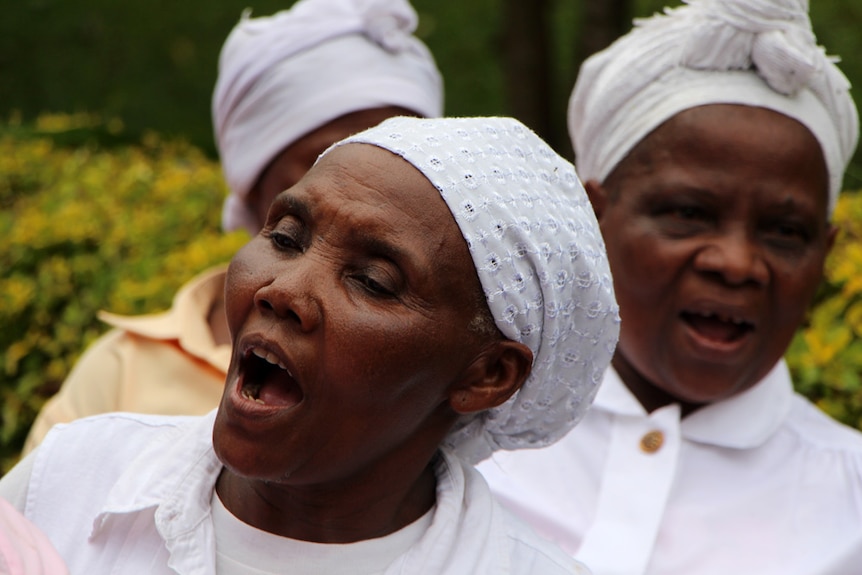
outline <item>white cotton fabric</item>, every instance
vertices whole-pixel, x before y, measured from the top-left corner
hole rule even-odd
[[[0,491],[14,501],[26,502],[19,510],[48,535],[74,574],[128,573],[154,575],[207,575],[216,574],[216,527],[212,513],[213,489],[223,466],[214,453],[211,441],[215,411],[203,417],[154,416],[128,413],[103,414],[55,427],[27,461],[30,469],[15,469],[16,478],[0,480]],[[385,569],[385,575],[590,575],[584,566],[536,534],[497,503],[478,471],[444,450],[436,462],[437,493],[430,523],[417,540]],[[338,573],[352,573],[349,565],[342,565]],[[296,542],[285,539],[286,546],[295,548]]]
[[[669,118],[686,109],[709,104],[737,104],[768,108],[798,120],[815,135],[823,151],[830,177],[829,214],[841,190],[843,174],[858,142],[858,113],[849,92],[850,83],[816,41],[809,18],[807,0],[686,0],[686,5],[650,18],[636,21],[634,29],[605,50],[590,57],[583,65],[569,102],[568,125],[575,152],[578,171],[583,180],[594,179],[602,182],[636,144]]]
[[[514,453],[500,452],[478,466],[500,501],[544,535],[590,567],[596,575],[850,575],[862,573],[862,434],[834,421],[793,391],[787,365],[782,361],[754,387],[728,399],[704,407],[682,419],[678,404],[667,405],[648,414],[612,368],[608,370],[591,411],[569,435],[548,448]],[[664,439],[658,450],[646,453],[640,446],[643,436],[660,431]]]
[[[241,521],[228,510],[214,490],[211,501],[211,510],[216,542],[216,574],[221,575],[284,575],[285,565],[290,565],[290,575],[319,575],[345,572],[345,566],[349,566],[349,575],[384,575],[388,567],[413,546],[418,543],[429,528],[433,517],[433,509],[412,523],[389,535],[352,543],[340,544],[320,543],[290,539],[258,529]]]
[[[360,110],[385,106],[400,106],[428,118],[442,115],[443,97],[442,77],[428,48],[413,35],[418,21],[416,12],[406,0],[301,0],[289,9],[267,17],[251,18],[246,12],[227,38],[219,58],[219,71],[212,102],[212,111],[216,142],[230,193],[223,207],[223,227],[227,232],[244,227],[255,235],[259,227],[245,199],[262,171],[279,152],[306,134],[343,115]]]
[[[431,120],[401,117],[391,119],[336,144],[367,143],[389,150],[413,164],[441,193],[464,236],[497,327],[507,338],[526,344],[534,354],[533,371],[521,389],[504,405],[463,420],[447,438],[447,443],[466,461],[478,462],[497,449],[539,448],[560,438],[578,422],[591,403],[617,343],[619,319],[605,248],[595,216],[572,165],[521,123],[511,118],[451,118]]]

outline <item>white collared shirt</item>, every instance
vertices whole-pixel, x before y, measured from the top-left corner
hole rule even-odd
[[[8,499],[47,535],[74,574],[143,573],[150,575],[217,575],[216,537],[212,506],[214,486],[222,467],[211,446],[215,411],[204,417],[172,417],[119,413],[94,416],[53,428],[39,448],[0,481],[0,495]],[[480,473],[444,450],[435,468],[437,476],[437,500],[430,520],[419,538],[413,537],[408,549],[385,569],[385,575],[585,575],[589,573],[581,564],[545,540],[496,503]],[[351,564],[340,572],[353,573]]]
[[[577,427],[558,443],[544,449],[497,453],[479,466],[502,503],[586,564],[598,575],[855,575],[862,574],[862,434],[834,422],[793,391],[786,365],[781,361],[768,376],[751,389],[725,401],[705,407],[681,420],[679,405],[668,405],[648,415],[613,370],[609,368],[591,411]]]

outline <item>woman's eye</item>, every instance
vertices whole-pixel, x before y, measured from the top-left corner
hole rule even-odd
[[[298,241],[291,235],[277,230],[272,230],[269,235],[271,241],[276,248],[280,250],[300,250],[301,247]]]
[[[789,222],[777,222],[772,225],[768,231],[768,235],[772,238],[773,242],[782,247],[800,247],[809,243],[811,235],[806,227],[797,223]]]
[[[712,228],[715,224],[717,214],[708,208],[689,202],[679,202],[669,201],[665,202],[658,202],[653,206],[651,215],[659,229],[671,237],[689,237],[695,234],[701,233]]]
[[[694,206],[677,206],[671,209],[671,214],[679,219],[690,220],[700,219],[706,216],[703,210]]]
[[[805,232],[802,228],[796,225],[790,224],[780,224],[776,226],[776,230],[778,234],[788,237],[792,237],[805,238],[807,234]]]
[[[676,197],[670,198],[661,198],[651,203],[648,208],[652,216],[660,219],[680,221],[691,221],[708,220],[713,214],[712,208],[707,206],[702,203],[693,201],[689,201],[684,198]]]
[[[395,290],[389,287],[388,283],[383,283],[368,275],[362,274],[358,274],[353,277],[362,287],[373,295],[380,297],[390,298],[395,297]]]

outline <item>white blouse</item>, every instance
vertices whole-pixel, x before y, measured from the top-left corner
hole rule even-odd
[[[212,516],[216,545],[216,574],[226,575],[382,575],[391,564],[418,542],[431,524],[433,509],[406,527],[387,536],[348,544],[323,544],[296,540],[278,536],[258,529],[243,522],[229,512],[213,489],[212,503]]]
[[[558,443],[544,449],[497,453],[478,466],[503,504],[590,567],[596,575],[812,575],[862,575],[862,434],[828,418],[809,402],[793,392],[786,365],[781,361],[771,373],[753,388],[726,401],[702,408],[681,421],[679,407],[671,404],[648,415],[612,369],[607,372],[592,410],[571,433]]]
[[[581,563],[541,538],[497,503],[479,472],[444,449],[436,460],[437,496],[431,515],[382,541],[364,541],[360,546],[331,546],[316,558],[296,557],[287,569],[277,569],[290,549],[313,554],[314,544],[286,541],[266,543],[266,557],[252,546],[270,538],[231,522],[231,517],[213,506],[213,490],[222,466],[211,446],[215,411],[204,417],[174,417],[119,413],[98,415],[53,428],[38,449],[0,481],[0,493],[47,535],[74,574],[143,573],[150,575],[222,575],[221,568],[252,574],[241,565],[252,562],[260,572],[299,573],[316,565],[328,566],[337,554],[363,562],[359,568],[372,573],[389,560],[385,575],[581,575],[588,572]],[[349,573],[357,573],[351,563]]]

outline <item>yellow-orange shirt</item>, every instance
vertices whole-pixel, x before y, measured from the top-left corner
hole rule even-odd
[[[199,274],[177,292],[170,310],[164,313],[130,317],[101,312],[99,317],[114,328],[91,345],[79,360],[57,394],[48,401],[32,426],[24,448],[24,454],[35,448],[53,425],[100,413],[116,411],[173,415],[204,415],[219,404],[231,353],[230,345],[216,345],[208,321],[209,312],[224,290],[226,266],[222,265]]]

